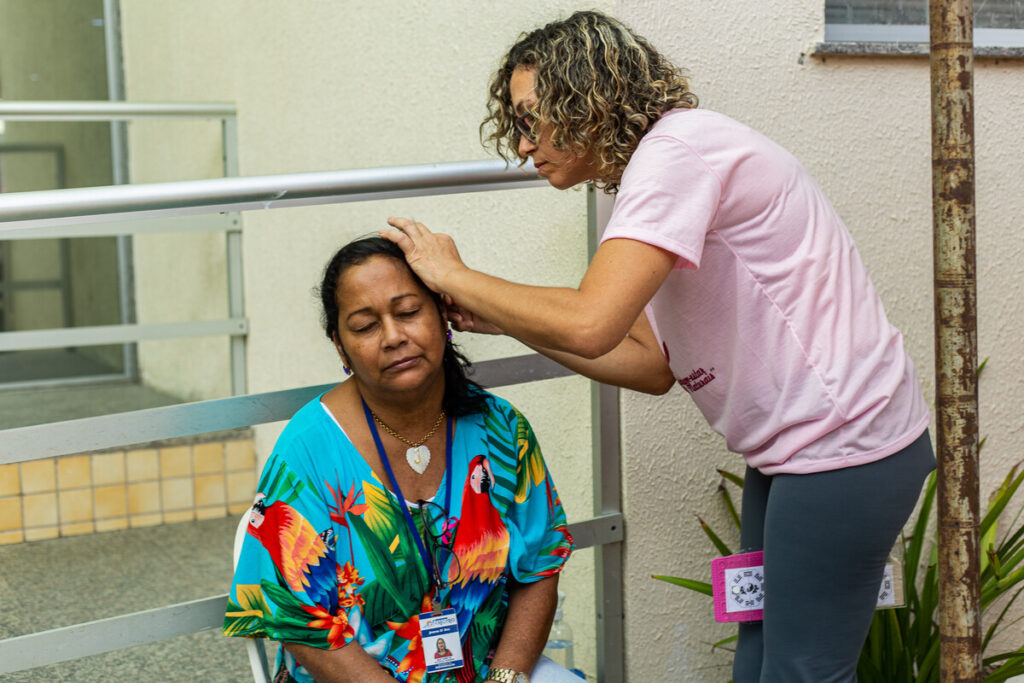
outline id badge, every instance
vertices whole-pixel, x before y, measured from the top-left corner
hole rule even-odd
[[[715,620],[719,622],[758,621],[763,618],[764,587],[763,550],[717,558],[711,562],[712,582]],[[886,563],[876,602],[876,610],[905,606],[902,560],[893,553]]]
[[[712,561],[711,566],[715,619],[719,622],[758,621],[762,619],[764,595],[763,551],[745,553],[718,558]]]
[[[437,615],[432,611],[424,612],[419,615],[419,623],[427,673],[434,673],[463,667],[463,656],[460,639],[458,619],[454,608],[449,607]]]

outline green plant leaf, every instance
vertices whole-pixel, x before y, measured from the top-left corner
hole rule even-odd
[[[928,521],[931,516],[936,492],[936,475],[933,471],[929,476],[926,484],[918,517],[914,525],[911,537],[906,544],[905,554],[904,558],[906,585],[911,587],[916,585],[916,579],[920,561],[926,539]]]
[[[745,481],[743,477],[727,471],[720,469],[715,470],[724,478],[730,481],[739,487],[743,489]]]
[[[885,624],[876,612],[873,616],[866,643],[866,647],[868,651],[871,665],[870,670],[881,673],[883,665],[883,654],[885,638]]]
[[[938,650],[936,628],[936,613],[938,605],[938,586],[937,569],[935,565],[930,565],[927,570],[924,578],[916,622],[917,631],[914,635],[914,648],[917,656],[919,675],[926,670],[925,666],[930,649],[935,648],[935,654],[937,658]],[[925,678],[921,680],[929,680]]]
[[[986,683],[999,681],[997,682],[1005,681],[1024,672],[1024,647],[1020,650],[1001,654],[983,659],[983,666],[989,667],[1003,660],[1004,663],[985,677]]]
[[[674,584],[705,595],[713,596],[712,586],[710,583],[698,581],[690,579],[660,575],[652,575],[652,578]]]
[[[983,653],[989,642],[999,627],[1005,616],[1008,611],[1024,589],[1024,587],[1020,587],[1006,603],[998,616],[988,628],[983,639],[982,649]]]
[[[857,667],[857,677],[858,683],[887,683],[881,672],[871,659],[862,656],[858,662]]]
[[[702,518],[698,517],[699,522],[703,530],[708,537],[719,551],[722,556],[727,556],[733,554],[732,550],[727,546]]]
[[[980,530],[982,535],[987,534],[989,528],[995,526],[995,522],[1024,480],[1024,471],[1017,475],[1017,466],[1014,466],[994,496],[987,512],[980,525]]]
[[[940,643],[939,638],[935,637],[928,646],[923,657],[920,661],[917,681],[921,683],[939,682],[939,668],[937,667],[940,651]]]
[[[983,588],[981,597],[983,608],[1010,588],[1024,579],[1024,568],[1023,566],[995,582],[994,586],[987,589]]]
[[[904,639],[900,629],[900,625],[895,613],[895,609],[885,610],[879,614],[887,625],[886,639],[887,649],[887,656],[889,663],[887,669],[891,671],[896,665],[899,660],[904,649]]]
[[[734,634],[717,642],[712,645],[712,651],[728,643],[735,642],[738,640],[738,635]],[[734,651],[727,648],[725,648],[729,651]]]
[[[720,484],[719,489],[721,493],[728,512],[731,519],[732,519],[737,530],[741,530],[741,521],[730,495],[724,484]]]

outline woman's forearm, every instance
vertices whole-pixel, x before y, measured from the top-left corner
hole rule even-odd
[[[674,255],[656,247],[633,240],[613,239],[601,245],[578,288],[537,287],[513,283],[469,268],[462,262],[450,236],[430,232],[424,225],[404,219],[393,218],[388,221],[401,230],[389,230],[381,233],[402,247],[408,263],[430,288],[449,296],[465,307],[502,328],[506,333],[530,344],[591,359],[607,354],[619,345],[644,307],[666,278],[676,260]]]
[[[495,668],[510,669],[527,673],[531,672],[542,652],[548,636],[557,604],[558,574],[530,583],[511,582],[508,612],[491,666]]]
[[[364,651],[357,642],[352,642],[338,649],[326,650],[295,643],[286,642],[281,645],[296,658],[300,664],[310,672],[318,683],[394,683],[395,679],[381,667],[379,663]]]
[[[592,359],[610,352],[625,338],[629,327],[620,313],[611,309],[620,308],[613,303],[574,288],[529,286],[511,282],[475,270],[465,269],[451,274],[440,284],[443,292],[488,320],[493,320],[510,335],[528,344]]]
[[[527,344],[537,351],[576,372],[596,381],[641,392],[658,395],[666,393],[674,383],[674,377],[651,329],[645,314],[641,314],[621,343],[610,352],[595,359],[588,359],[569,353],[557,351],[532,344]]]

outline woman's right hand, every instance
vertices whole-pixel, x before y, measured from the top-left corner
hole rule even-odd
[[[462,332],[472,332],[480,334],[502,335],[506,333],[498,326],[475,314],[471,311],[463,307],[446,295],[444,297],[447,310],[447,316],[449,321],[456,330]]]
[[[393,229],[379,231],[381,236],[393,242],[401,248],[409,265],[431,290],[444,294],[444,278],[454,271],[466,269],[452,238],[446,234],[432,232],[423,224],[403,217],[389,217],[387,221]]]

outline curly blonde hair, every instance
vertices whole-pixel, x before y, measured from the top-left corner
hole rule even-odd
[[[595,184],[609,193],[616,193],[623,171],[645,132],[664,112],[677,108],[695,108],[699,105],[683,72],[642,38],[616,19],[595,11],[580,11],[567,18],[522,35],[507,53],[489,85],[488,114],[480,126],[481,142],[493,145],[501,158],[525,160],[518,153],[520,137],[514,125],[515,115],[508,82],[517,67],[536,69],[538,102],[534,111],[540,121],[552,127],[551,141],[555,148],[581,156],[589,152],[600,163]]]

